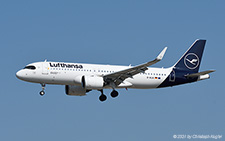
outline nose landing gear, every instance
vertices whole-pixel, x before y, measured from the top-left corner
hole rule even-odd
[[[41,90],[39,94],[42,96],[45,94],[45,90],[44,92],[45,88],[46,85],[43,83],[41,83],[42,88],[42,92]]]
[[[40,94],[42,96],[46,93],[44,91],[40,91],[39,95]]]

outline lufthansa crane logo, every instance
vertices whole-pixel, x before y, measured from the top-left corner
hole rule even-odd
[[[184,59],[184,63],[186,67],[190,69],[194,69],[198,67],[199,65],[199,57],[194,53],[190,53],[186,55]]]

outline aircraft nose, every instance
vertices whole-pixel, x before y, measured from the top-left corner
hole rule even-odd
[[[19,79],[22,79],[23,77],[23,72],[21,70],[16,73],[16,77]]]

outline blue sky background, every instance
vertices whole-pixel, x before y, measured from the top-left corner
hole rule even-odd
[[[131,141],[144,140],[173,140],[173,135],[184,134],[222,135],[225,139],[225,110],[224,63],[225,15],[225,2],[221,0],[155,1],[116,0],[112,1],[105,0],[99,1],[75,1],[71,0],[65,1],[36,1],[31,0],[27,1],[0,1],[0,44],[1,50],[0,54],[1,60],[0,119],[0,141],[17,140],[30,141],[51,140],[58,141],[65,140],[70,141],[74,140],[85,141],[93,140],[104,141],[127,140]],[[15,73],[29,63],[45,60],[71,62],[95,63],[100,64],[136,65],[154,59],[164,47],[168,45],[168,50],[164,59],[153,67],[169,67],[175,63],[194,41],[199,38],[207,40],[206,46],[200,70],[216,69],[216,72],[211,74],[211,79],[199,82],[170,88],[149,90],[121,89],[119,97],[115,99],[108,97],[107,102],[101,103],[98,99],[100,93],[94,90],[84,97],[73,97],[65,95],[64,86],[47,85],[46,94],[43,98],[38,94],[42,87],[38,84],[34,84],[21,81],[16,78]],[[105,94],[109,96],[110,90],[106,90]]]

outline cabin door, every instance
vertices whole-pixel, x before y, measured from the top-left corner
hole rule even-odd
[[[43,62],[42,65],[42,74],[48,75],[48,68],[49,70],[48,62]]]
[[[169,77],[169,81],[171,82],[175,82],[175,71],[173,69]]]

